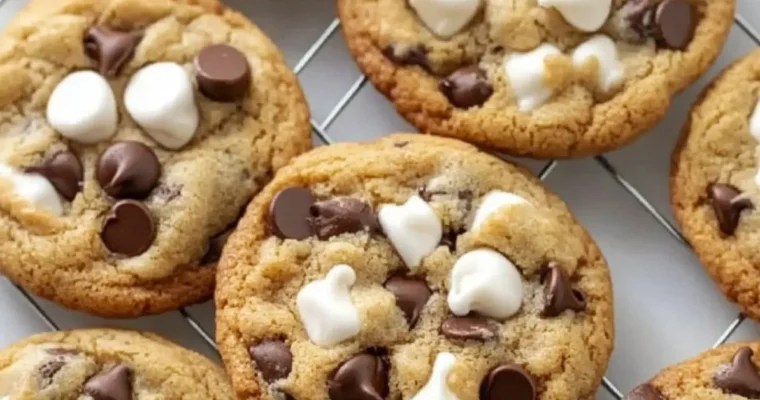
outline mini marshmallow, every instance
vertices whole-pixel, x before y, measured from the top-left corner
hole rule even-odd
[[[550,56],[563,54],[558,48],[550,44],[545,43],[530,52],[522,53],[516,53],[507,57],[504,66],[508,80],[517,99],[520,111],[529,111],[534,109],[544,103],[552,97],[553,93],[552,89],[546,86],[544,79],[545,77],[545,59]]]
[[[456,362],[456,358],[453,354],[446,352],[442,352],[437,355],[434,365],[432,373],[428,381],[425,385],[411,400],[459,400],[457,396],[448,388],[447,381],[448,376]]]
[[[495,190],[488,193],[484,198],[480,206],[476,212],[473,222],[471,230],[477,230],[491,215],[504,207],[523,204],[530,204],[527,200],[515,194],[497,190]]]
[[[194,136],[199,124],[199,113],[195,102],[193,84],[188,74],[183,67],[178,64],[169,62],[162,62],[146,66],[134,74],[125,91],[124,98],[124,104],[134,121],[144,129],[146,133],[163,146],[169,149],[179,149],[191,141]]]
[[[378,218],[383,230],[404,262],[411,271],[416,271],[420,264],[423,257],[429,254],[437,247],[441,240],[443,230],[442,223],[431,206],[418,196],[414,195],[408,199],[404,205],[383,205],[378,213]]]
[[[543,7],[554,7],[563,17],[566,21],[581,31],[590,32],[596,31],[602,27],[610,14],[612,4],[612,0],[538,0],[539,5]]]
[[[409,4],[416,12],[422,22],[436,35],[443,38],[448,38],[460,32],[472,19],[476,14],[480,6],[480,0],[409,0]]]
[[[472,312],[477,312],[485,316],[500,320],[504,320],[517,312],[521,306],[523,293],[521,275],[515,266],[503,255],[493,250],[487,249],[479,249],[464,254],[455,264],[451,273],[450,291],[447,299],[450,310],[457,316],[464,316]]]
[[[750,119],[750,132],[753,137],[758,141],[760,141],[760,102],[759,100]]]
[[[116,132],[118,119],[116,101],[112,90],[108,82],[100,75],[91,71],[79,71],[71,74],[64,78],[55,88],[49,98],[47,108],[47,119],[51,126],[63,136],[69,139],[86,144],[92,144],[111,138]]]
[[[613,40],[605,35],[595,35],[575,49],[572,56],[573,62],[576,67],[580,67],[594,56],[598,61],[599,70],[597,79],[599,87],[606,92],[621,82],[624,77],[624,65],[619,61],[617,48]]]
[[[339,343],[358,334],[360,330],[360,321],[359,314],[350,297],[350,289],[356,281],[355,271],[348,265],[341,264],[333,267],[323,279],[312,282],[303,287],[299,292],[296,299],[298,312],[310,339],[314,343],[321,346],[331,346]]]
[[[0,164],[0,178],[9,181],[13,189],[13,194],[33,206],[47,211],[56,216],[61,216],[63,213],[63,203],[55,188],[48,179],[39,174],[25,173],[21,173],[8,166]]]

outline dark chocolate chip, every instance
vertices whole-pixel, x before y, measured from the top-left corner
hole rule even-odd
[[[547,267],[544,291],[544,299],[545,303],[542,315],[546,317],[553,317],[558,315],[567,310],[584,311],[586,307],[586,302],[583,295],[579,290],[573,290],[569,277],[562,267],[557,262],[550,262]]]
[[[104,219],[102,225],[101,238],[105,246],[113,253],[131,257],[139,255],[148,250],[154,241],[156,233],[156,226],[154,218],[150,210],[140,202],[132,200],[123,200],[116,203]]]
[[[423,186],[418,189],[418,194],[424,201],[429,202],[432,200],[433,196],[438,195],[444,195],[448,192],[440,190],[436,191],[430,190],[427,186]]]
[[[201,265],[206,265],[213,264],[217,263],[220,259],[222,254],[223,249],[233,231],[234,230],[228,230],[213,237],[209,242],[209,247],[206,253],[201,261]]]
[[[741,347],[735,354],[731,363],[720,367],[714,377],[714,382],[717,387],[729,393],[754,398],[760,396],[760,377],[752,360],[753,350],[748,347]]]
[[[59,152],[46,159],[40,165],[27,168],[26,172],[39,174],[47,178],[61,195],[67,200],[72,201],[81,190],[83,178],[83,168],[81,162],[75,154],[69,151]]]
[[[422,44],[410,47],[404,50],[400,50],[398,45],[392,44],[387,46],[383,49],[383,53],[388,59],[397,64],[408,66],[416,65],[428,71],[430,70],[429,61],[427,55],[427,49]]]
[[[53,359],[55,360],[50,360],[42,364],[39,369],[39,372],[41,380],[40,384],[43,388],[48,386],[52,383],[55,376],[63,367],[67,363],[59,359]]]
[[[142,37],[142,33],[138,32],[121,32],[113,31],[103,27],[93,27],[89,29],[84,41],[85,52],[95,62],[100,73],[107,77],[113,77],[117,75],[128,61],[133,57],[135,50],[139,43]]]
[[[744,210],[754,207],[749,199],[740,197],[741,192],[733,186],[726,184],[716,183],[708,186],[708,197],[710,198],[712,207],[717,218],[720,230],[726,235],[733,235],[738,225],[741,213]]]
[[[272,382],[277,380],[286,378],[290,373],[292,369],[292,355],[288,347],[284,342],[277,340],[265,341],[249,348],[249,353],[254,362],[256,367],[267,382]]]
[[[276,194],[270,204],[269,213],[269,225],[272,233],[283,239],[294,239],[301,240],[310,237],[313,233],[312,227],[310,222],[311,212],[311,206],[315,203],[315,199],[308,189],[299,187],[292,187],[283,190]]]
[[[441,244],[447,246],[452,254],[456,252],[457,246],[457,241],[458,237],[466,232],[464,229],[459,229],[457,230],[449,230],[443,235],[441,240]]]
[[[119,365],[108,371],[98,374],[88,380],[84,387],[84,393],[88,394],[95,400],[132,400],[132,372],[130,368],[124,365]]]
[[[394,295],[396,299],[396,305],[401,309],[405,316],[410,327],[413,328],[416,324],[421,313],[432,293],[425,280],[420,278],[408,277],[399,275],[391,277],[385,282],[384,287]]]
[[[377,218],[371,205],[361,200],[347,197],[342,197],[313,204],[310,209],[312,226],[317,235],[320,240],[326,240],[331,237],[345,233],[351,233],[364,231],[369,232],[380,232],[380,227]]]
[[[692,39],[694,34],[696,20],[695,11],[690,2],[686,0],[663,0],[657,6],[654,19],[656,30],[656,38],[659,44],[665,47],[679,50],[683,50],[688,46]]]
[[[461,317],[451,316],[442,323],[441,331],[445,337],[455,340],[472,340],[485,341],[495,338],[498,334],[498,325],[493,321],[480,316],[471,316]]]
[[[479,66],[468,66],[455,71],[450,75],[439,82],[439,88],[444,95],[448,98],[452,105],[459,108],[468,108],[481,105],[487,101],[493,93],[493,89],[485,72]]]
[[[199,89],[209,99],[220,102],[234,102],[244,97],[250,88],[251,82],[251,72],[249,63],[244,54],[233,47],[225,44],[218,44],[204,48],[195,59],[195,65],[197,72],[196,77]]]
[[[333,373],[328,382],[328,392],[330,400],[382,400],[389,394],[388,381],[388,365],[382,356],[364,353],[353,357],[339,366]]]
[[[654,36],[654,8],[649,5],[649,0],[631,0],[626,2],[620,10],[622,20],[627,28],[633,31],[634,35],[626,35],[624,31],[624,36],[629,36],[636,39],[641,40],[645,38]]]
[[[507,397],[511,400],[535,400],[536,396],[536,386],[532,377],[522,368],[516,365],[501,365],[491,370],[482,381],[480,388],[480,400],[500,400]]]
[[[625,398],[624,400],[663,400],[658,390],[649,384],[642,384],[633,389]]]
[[[161,166],[157,157],[151,148],[142,143],[133,141],[124,141],[113,144],[102,154],[98,162],[96,177],[103,190],[112,197],[118,199],[130,198],[135,199],[142,199],[147,197],[156,186],[161,173]]]

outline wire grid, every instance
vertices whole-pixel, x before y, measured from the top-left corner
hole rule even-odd
[[[599,167],[605,171],[655,219],[671,236],[676,241],[690,249],[691,247],[678,229],[665,218],[639,190],[622,176],[605,156],[601,155],[594,158]],[[367,82],[366,76],[362,75],[350,86],[347,92],[343,95],[321,123],[312,119],[311,126],[313,132],[324,145],[329,145],[336,142],[327,133],[331,125]],[[300,75],[331,37],[335,35],[340,25],[340,21],[336,17],[302,56],[293,68],[295,75]],[[57,331],[61,329],[44,310],[33,296],[17,284],[11,282],[51,331]],[[212,337],[185,308],[181,308],[179,312],[188,324],[214,352],[218,354],[216,343]],[[712,347],[717,347],[725,343],[741,325],[747,319],[741,312],[716,340]],[[734,18],[736,25],[752,39],[760,47],[760,35],[743,16],[737,13]],[[608,393],[618,400],[622,400],[624,396],[614,383],[605,376],[602,381],[602,385]],[[545,180],[559,164],[555,161],[549,161],[542,168],[538,174],[538,179]],[[0,0],[1,7],[7,0]]]

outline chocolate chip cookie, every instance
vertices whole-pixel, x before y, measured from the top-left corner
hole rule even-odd
[[[757,267],[760,263],[757,244],[760,233],[760,214],[755,210],[760,201],[760,175],[758,169],[760,128],[760,51],[756,51],[728,68],[704,92],[691,111],[690,118],[684,127],[681,139],[673,154],[671,178],[671,199],[676,216],[688,241],[692,244],[702,263],[727,297],[740,305],[747,315],[760,320],[760,273]]]
[[[0,271],[36,294],[70,307],[106,316],[126,317],[162,312],[207,299],[212,293],[220,248],[247,203],[279,167],[311,146],[308,110],[298,82],[271,41],[245,17],[213,0],[32,0],[0,38],[0,107]]]
[[[345,38],[359,65],[373,84],[393,102],[401,115],[423,132],[456,138],[509,153],[538,158],[567,158],[597,154],[624,146],[651,128],[664,117],[674,95],[698,78],[717,57],[733,21],[736,0],[337,0]]]
[[[204,357],[153,334],[113,329],[88,329],[35,335],[0,352],[0,399],[15,400],[91,399],[96,400],[167,399],[234,400],[234,395],[226,376],[221,368]]]
[[[281,169],[271,183],[254,199],[226,247],[219,268],[217,303],[217,340],[239,399],[343,400],[354,399],[476,400],[501,399],[506,392],[514,399],[591,399],[605,371],[614,340],[610,275],[600,251],[562,202],[526,171],[455,140],[400,133],[368,144],[341,144],[314,150]]]

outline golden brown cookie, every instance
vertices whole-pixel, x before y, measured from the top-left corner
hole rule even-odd
[[[674,95],[698,78],[717,57],[733,22],[735,0],[580,0],[572,2],[553,0],[337,0],[345,38],[359,65],[372,83],[394,103],[399,113],[423,132],[456,138],[516,155],[538,158],[568,158],[597,154],[624,146],[648,130],[664,117]]]
[[[310,148],[309,113],[298,82],[271,41],[245,17],[213,0],[33,0],[7,28],[0,44],[0,108],[0,268],[5,275],[35,293],[69,307],[107,316],[125,317],[159,313],[211,297],[220,249],[245,204],[290,158]]]
[[[516,398],[588,399],[594,395],[607,365],[613,342],[612,294],[607,265],[595,244],[562,203],[526,171],[456,140],[400,133],[366,144],[342,144],[316,149],[285,166],[251,204],[222,255],[217,293],[217,340],[239,399],[458,399],[462,400],[495,399],[507,390]]]

